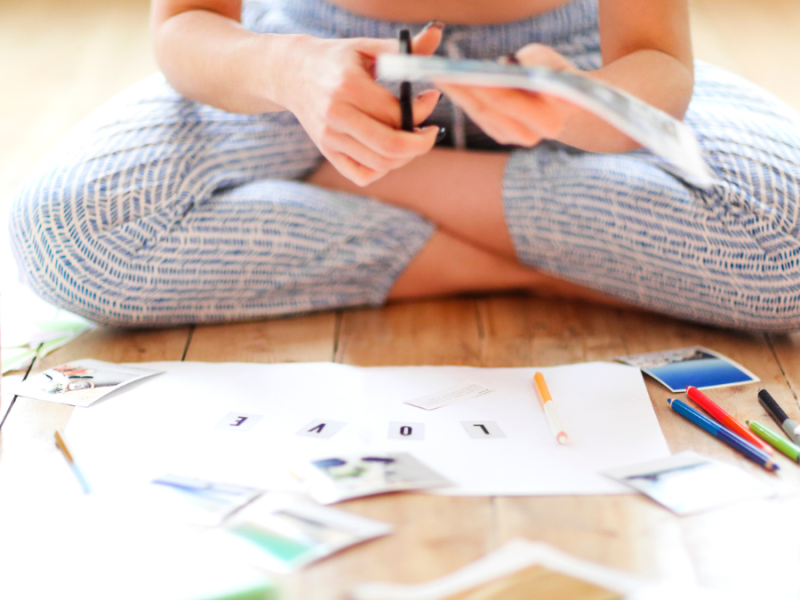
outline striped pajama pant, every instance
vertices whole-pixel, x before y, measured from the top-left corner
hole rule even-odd
[[[45,156],[24,181],[14,201],[10,222],[12,243],[23,279],[44,299],[100,323],[127,326],[154,326],[264,317],[360,305],[381,305],[395,280],[432,234],[434,226],[417,214],[365,197],[323,189],[301,182],[322,160],[319,152],[292,114],[236,115],[183,99],[158,75],[137,84],[92,113]],[[622,154],[593,154],[552,143],[511,151],[502,185],[506,219],[520,261],[539,270],[655,311],[699,322],[755,330],[789,331],[800,327],[800,115],[759,88],[720,69],[698,63],[694,96],[685,120],[695,131],[718,183],[705,191],[686,183],[662,161],[643,150]],[[441,52],[452,56],[493,59],[532,42],[547,43],[585,70],[600,67],[596,0],[576,0],[558,9],[517,23],[482,26],[447,26]],[[395,37],[403,24],[369,20],[318,0],[278,0],[244,6],[243,22],[255,32],[302,32],[324,37]],[[491,141],[443,98],[429,121],[449,126],[466,148],[491,148]]]

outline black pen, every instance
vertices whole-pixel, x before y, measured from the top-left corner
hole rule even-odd
[[[761,389],[758,393],[759,402],[776,423],[784,432],[790,440],[797,444],[800,443],[800,435],[794,432],[797,426],[777,403],[767,390]]]
[[[401,126],[403,131],[412,132],[414,131],[412,104],[412,89],[410,81],[403,81],[400,85]],[[410,31],[406,29],[399,30],[400,53],[408,55],[412,54],[412,48]]]

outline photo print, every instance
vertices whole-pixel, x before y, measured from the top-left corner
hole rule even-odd
[[[89,359],[83,359],[57,366],[37,374],[20,383],[14,391],[20,396],[82,407],[86,407],[119,388],[138,380],[158,373],[158,371],[125,366]]]
[[[665,459],[606,471],[605,475],[644,494],[679,515],[696,513],[748,498],[758,498],[774,495],[774,490],[751,475],[731,465],[705,457],[694,452],[686,451]]]
[[[693,386],[699,389],[708,389],[760,381],[758,377],[737,363],[725,356],[703,347],[697,346],[681,349],[619,357],[615,359],[623,363],[637,367],[673,392],[685,392],[688,386]]]
[[[299,474],[303,478],[309,495],[322,504],[329,504],[353,498],[389,492],[432,488],[452,485],[449,481],[408,453],[387,453],[385,454],[344,456],[319,459],[303,465]]]

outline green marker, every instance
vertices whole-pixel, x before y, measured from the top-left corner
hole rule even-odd
[[[752,431],[761,438],[775,448],[796,462],[800,462],[800,447],[779,436],[769,429],[755,421],[746,421]]]

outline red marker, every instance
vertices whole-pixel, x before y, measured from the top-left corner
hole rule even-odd
[[[687,396],[695,402],[721,424],[735,434],[768,453],[773,454],[772,449],[760,439],[754,435],[731,415],[694,386],[689,386],[687,389]]]

